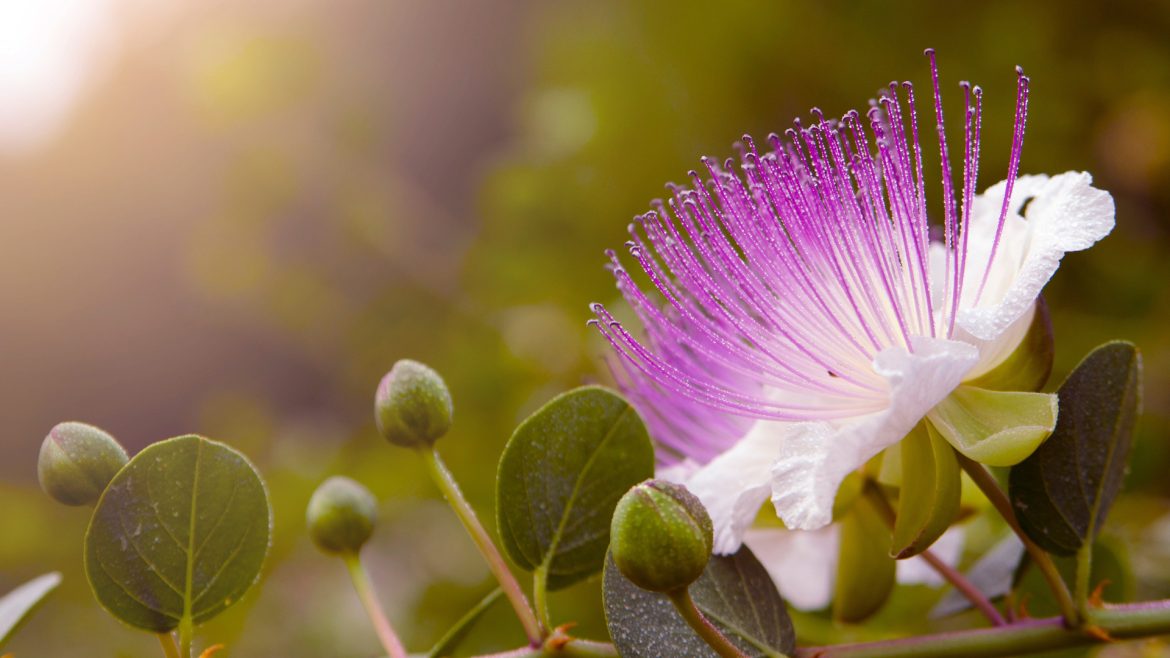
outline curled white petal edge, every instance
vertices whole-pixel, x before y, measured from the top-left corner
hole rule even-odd
[[[972,256],[967,265],[967,288],[964,292],[957,323],[977,339],[993,341],[1031,308],[1044,286],[1056,272],[1064,253],[1087,249],[1110,233],[1115,224],[1115,205],[1109,193],[1091,186],[1092,176],[1084,172],[1067,172],[1056,176],[1032,175],[1019,177],[1014,185],[1004,229],[989,276],[1006,279],[1006,289],[975,304],[975,297],[986,261],[986,256],[994,237],[1006,185],[1003,181],[992,186],[976,199],[970,231]],[[1018,214],[1030,198],[1024,217]],[[1012,250],[1020,252],[1013,257]]]
[[[901,348],[890,348],[879,353],[873,363],[874,370],[887,380],[890,388],[888,406],[880,411],[844,421],[794,424],[784,435],[777,458],[771,470],[772,500],[777,513],[788,528],[809,530],[823,527],[831,521],[835,494],[844,478],[886,448],[898,442],[939,402],[961,383],[965,375],[978,360],[978,348],[963,342],[915,336],[912,343],[913,353]]]

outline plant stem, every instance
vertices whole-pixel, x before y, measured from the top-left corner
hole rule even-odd
[[[1088,610],[1089,587],[1090,583],[1092,559],[1092,541],[1091,536],[1077,552],[1076,571],[1074,588],[1075,606],[1082,619],[1087,618]]]
[[[998,610],[982,592],[961,573],[944,562],[928,549],[918,554],[933,569],[984,614],[993,625],[1000,626],[1006,623]],[[866,479],[864,486],[864,492],[871,500],[889,526],[893,529],[896,518],[895,513],[880,486],[873,479]]]
[[[1072,600],[1067,586],[1049,555],[1029,538],[1020,526],[1010,502],[991,473],[982,465],[955,451],[959,461],[963,469],[971,478],[1000,514],[1023,543],[1032,560],[1040,570],[1057,600],[1066,624],[1073,628],[1085,623]]]
[[[157,636],[167,658],[179,658],[179,653],[173,635],[169,633],[158,633]]]
[[[682,617],[703,640],[723,658],[747,658],[746,654],[728,640],[702,613],[695,604],[686,587],[667,595]]]
[[[478,548],[503,591],[510,601],[532,647],[539,647],[546,634],[545,628],[537,619],[518,582],[507,566],[498,549],[478,519],[473,509],[463,496],[456,482],[441,460],[436,450],[432,447],[420,451],[431,477],[442,492]]]
[[[508,651],[477,656],[476,658],[548,658],[560,656],[567,658],[618,658],[619,654],[614,646],[609,643],[578,639],[571,639],[566,642],[553,646],[546,645],[541,647],[523,647]]]
[[[343,557],[354,586],[381,643],[390,658],[408,658],[408,653],[388,621],[373,589],[369,576],[362,563],[358,554],[354,553]]]
[[[1071,647],[1103,643],[1113,639],[1130,639],[1170,634],[1170,600],[1143,603],[1112,605],[1090,611],[1088,621],[1093,625],[1094,631],[1067,627],[1061,617],[1023,620],[1000,627],[948,632],[914,637],[857,644],[802,648],[797,650],[796,658],[989,658],[1023,655]]]
[[[536,613],[543,628],[550,629],[552,628],[547,600],[547,588],[548,564],[547,560],[540,564],[534,572],[533,589],[533,601]]]
[[[179,650],[180,658],[192,658],[192,647],[194,627],[193,621],[190,617],[185,615],[180,621],[178,628]]]

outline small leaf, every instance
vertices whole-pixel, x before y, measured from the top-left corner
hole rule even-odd
[[[895,584],[896,563],[888,554],[887,548],[890,544],[891,532],[869,499],[861,498],[841,521],[839,556],[833,601],[833,617],[838,620],[853,623],[862,621],[880,609],[889,596]]]
[[[713,556],[705,572],[689,589],[697,606],[729,639],[748,655],[754,657],[772,657],[792,654],[795,650],[795,634],[784,603],[767,571],[745,545],[733,556]],[[660,658],[666,656],[685,656],[689,658],[717,658],[717,654],[681,618],[666,595],[642,590],[623,577],[610,557],[606,562],[603,584],[604,603],[607,625],[612,639],[622,658]]]
[[[1057,396],[1042,393],[994,391],[963,384],[928,413],[928,418],[938,432],[960,452],[972,460],[991,466],[1011,466],[1031,455],[1052,432],[1057,418]]]
[[[183,618],[199,625],[238,600],[256,580],[270,542],[271,516],[265,487],[257,472],[241,454],[226,445],[191,434],[157,443],[142,450],[115,476],[97,504],[85,541],[85,568],[95,596],[109,612],[127,624],[156,633],[174,630]]]
[[[0,599],[0,648],[4,645],[45,598],[51,592],[61,583],[61,574],[54,572],[42,575],[19,586]]]
[[[563,587],[601,571],[609,541],[610,523],[618,499],[633,486],[654,475],[654,451],[644,424],[632,406],[618,395],[606,389],[592,386],[579,388],[556,397],[518,426],[500,458],[497,479],[497,504],[498,524],[505,549],[516,564],[530,571],[544,565],[548,571],[550,588]]]
[[[1057,425],[1050,439],[1028,459],[1011,469],[1009,480],[1010,496],[1022,527],[1033,540],[1048,551],[1063,555],[1071,554],[1095,537],[1122,483],[1131,449],[1133,428],[1139,413],[1141,358],[1136,346],[1125,342],[1110,342],[1095,349],[1072,372],[1059,389],[1060,411]]]
[[[903,479],[890,553],[895,558],[904,559],[918,554],[927,549],[953,522],[959,510],[961,487],[960,469],[954,450],[948,442],[938,435],[930,424],[920,423],[900,443]]]

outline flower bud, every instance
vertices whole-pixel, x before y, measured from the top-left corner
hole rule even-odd
[[[351,479],[335,475],[322,483],[313,494],[308,505],[306,515],[309,534],[316,545],[324,552],[334,554],[356,554],[372,535],[376,516],[377,503],[373,496],[365,487]]]
[[[77,506],[95,503],[115,475],[128,461],[128,454],[112,436],[99,428],[79,422],[64,422],[53,427],[42,443],[38,459],[38,479],[43,490],[53,499],[66,505]]]
[[[406,447],[416,447],[429,446],[448,431],[452,422],[453,406],[449,391],[439,374],[427,366],[415,361],[404,359],[398,361],[381,381],[377,390],[375,402],[375,417],[378,429],[382,436],[392,443]]]
[[[650,591],[669,593],[686,588],[703,574],[712,552],[713,529],[710,517],[700,501],[683,486],[659,480],[647,480],[630,489],[618,502],[612,519],[610,547],[615,564],[624,576],[636,585]]]

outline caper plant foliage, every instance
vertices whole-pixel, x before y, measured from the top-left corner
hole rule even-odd
[[[945,213],[941,237],[929,224],[912,85],[894,86],[869,112],[797,127],[765,153],[745,137],[741,176],[706,161],[709,176],[631,224],[630,251],[661,294],[649,296],[613,253],[611,271],[645,328],[630,332],[600,304],[593,323],[616,350],[610,365],[620,391],[585,385],[554,398],[517,426],[498,460],[493,536],[467,501],[438,451],[456,421],[454,399],[439,372],[417,361],[399,360],[376,387],[373,418],[387,450],[413,451],[490,569],[498,587],[425,651],[428,657],[453,656],[487,610],[505,600],[515,615],[515,644],[496,648],[495,657],[778,657],[1013,656],[1170,633],[1170,601],[1105,602],[1104,582],[1123,549],[1098,540],[1123,483],[1141,404],[1141,356],[1134,344],[1110,341],[1089,353],[1058,388],[1045,390],[1056,346],[1041,290],[1065,253],[1088,248],[1113,228],[1113,200],[1084,174],[1018,175],[1030,81],[1019,71],[1011,163],[1006,181],[975,195],[982,91],[968,86],[961,188],[951,183],[937,67],[930,52]],[[81,555],[97,603],[128,626],[156,635],[167,658],[207,656],[223,647],[198,635],[199,625],[231,608],[259,578],[273,523],[264,482],[246,457],[224,443],[192,435],[160,441],[130,457],[109,432],[73,421],[53,428],[43,443],[37,470],[44,492],[64,504],[94,506]],[[304,513],[308,535],[323,554],[342,560],[376,638],[389,658],[423,655],[403,644],[363,566],[380,504],[363,485],[339,473],[320,484]],[[904,559],[929,572],[930,596],[916,602],[945,620],[923,622],[917,635],[838,644],[839,637],[866,638],[865,622],[891,604]],[[549,592],[600,577],[608,637],[583,637],[551,605]],[[0,646],[56,586],[60,576],[48,573],[0,599]],[[944,546],[979,523],[995,542],[964,571]]]

